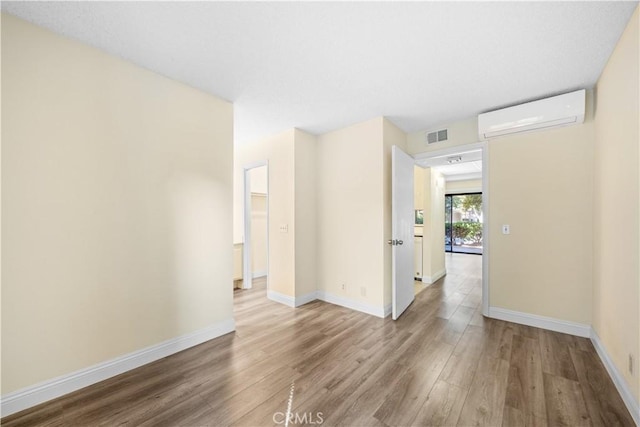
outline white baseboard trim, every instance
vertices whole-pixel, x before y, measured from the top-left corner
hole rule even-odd
[[[197,331],[178,337],[163,342],[65,375],[4,395],[0,399],[1,413],[3,417],[29,408],[131,370],[181,351],[231,332],[235,330],[235,320],[231,318]]]
[[[386,317],[386,307],[379,307],[353,300],[344,297],[331,294],[324,291],[317,291],[317,299],[333,304],[342,306],[354,310],[382,318]]]
[[[388,304],[384,309],[384,316],[385,318],[392,314],[392,304]]]
[[[446,275],[446,269],[442,269],[431,276],[423,276],[422,281],[424,283],[428,284],[432,284],[434,283],[441,278]]]
[[[271,300],[288,306],[293,308],[301,306],[315,300],[319,300],[369,314],[383,318],[387,316],[391,313],[391,304],[383,308],[375,306],[325,292],[326,291],[317,291],[296,298],[271,290],[267,290],[267,297]]]
[[[640,405],[635,398],[628,385],[608,354],[604,346],[599,337],[592,327],[590,338],[599,356],[622,398],[626,406],[634,420],[637,426],[640,426]]]
[[[267,276],[267,271],[255,271],[257,272],[252,272],[252,278],[254,279],[263,277]]]
[[[540,328],[568,334],[581,337],[589,338],[591,333],[591,326],[586,324],[577,323],[548,317],[521,312],[514,311],[497,307],[490,307],[488,317],[511,322]]]
[[[308,294],[297,297],[294,297],[277,292],[272,290],[267,290],[267,298],[271,300],[288,306],[294,308],[301,306],[318,299],[317,294],[315,291]]]
[[[308,294],[300,296],[295,298],[295,307],[298,307],[306,304],[316,300],[317,298],[317,292],[315,291]]]
[[[267,298],[273,301],[295,308],[296,301],[294,297],[287,295],[271,290],[267,290]]]

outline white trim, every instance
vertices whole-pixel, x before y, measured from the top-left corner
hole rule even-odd
[[[251,201],[250,190],[251,186],[250,177],[250,171],[251,167],[245,166],[243,169],[243,210],[244,208],[243,217],[243,229],[244,233],[243,240],[243,248],[251,248],[249,245],[251,241],[251,220],[250,216],[251,208]],[[250,250],[243,250],[243,278],[242,289],[251,289],[252,285],[251,262],[251,257]]]
[[[168,340],[158,344],[132,352],[98,364],[7,394],[1,397],[1,410],[2,416],[7,416],[72,392],[128,371],[176,353],[234,331],[235,327],[234,319],[230,318],[200,330]]]
[[[294,308],[296,307],[295,302],[296,304],[295,298],[291,296],[287,295],[271,290],[267,290],[267,298],[271,300],[288,306]]]
[[[448,148],[437,150],[426,151],[416,154],[413,156],[417,161],[435,157],[441,157],[449,155],[453,155],[482,149],[486,143],[486,141],[479,141],[479,142],[467,144],[453,146]]]
[[[269,167],[268,160],[263,160],[250,163],[243,166],[243,191],[244,189],[243,206],[244,211],[243,220],[243,229],[244,233],[243,242],[245,248],[251,248],[251,194],[250,170],[260,167],[267,166],[267,192],[265,196],[267,197],[267,248],[269,247],[269,192]],[[255,276],[251,271],[251,250],[243,250],[243,279],[242,289],[252,289],[252,279],[259,276]],[[267,249],[267,289],[269,288],[268,266],[269,262],[269,250]]]
[[[595,330],[591,328],[590,338],[599,356],[624,402],[634,420],[636,425],[640,426],[640,405],[634,396],[623,376],[622,376],[610,357]]]
[[[289,307],[296,308],[318,299],[316,291],[298,297],[294,297],[287,295],[271,290],[267,290],[267,298],[271,300],[285,305]]]
[[[474,173],[469,173],[453,175],[449,175],[445,178],[445,182],[455,182],[473,180],[481,180],[482,176],[482,172],[472,172]],[[448,192],[447,192],[447,194],[453,194]],[[478,191],[477,189],[474,191]]]
[[[295,307],[298,307],[304,305],[313,301],[317,299],[317,292],[315,291],[308,294],[301,296],[295,298]]]
[[[448,190],[446,191],[446,195],[456,195],[460,194],[477,193],[481,193],[482,191],[482,186],[478,187],[473,187],[461,188],[452,190]]]
[[[392,304],[388,304],[384,309],[384,316],[385,318],[392,314]]]
[[[317,293],[317,299],[333,304],[382,318],[386,317],[388,315],[387,311],[387,307],[381,307],[372,305],[329,293],[324,291],[319,290]],[[390,311],[390,305],[389,307],[389,313]]]
[[[254,279],[263,277],[267,276],[267,271],[265,270],[261,270],[263,271],[258,271],[252,272],[252,278]]]
[[[578,323],[537,315],[521,312],[506,309],[497,307],[490,307],[488,317],[539,328],[568,334],[581,337],[589,338],[591,333],[591,326],[587,324]]]
[[[423,276],[422,278],[422,282],[426,284],[432,284],[434,283],[441,278],[446,275],[446,269],[442,269],[434,274],[433,276]]]

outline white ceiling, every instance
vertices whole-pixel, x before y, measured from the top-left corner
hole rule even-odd
[[[453,154],[449,154],[436,157],[421,158],[416,160],[416,165],[423,167],[430,167],[442,173],[446,181],[455,181],[471,179],[480,179],[482,176],[482,150],[473,150]]]
[[[432,167],[439,171],[444,177],[446,181],[454,181],[474,179],[482,179],[482,161],[469,161],[471,162],[466,162],[447,165]]]
[[[137,64],[235,103],[235,142],[244,142],[294,127],[317,134],[384,114],[405,131],[413,132],[502,107],[594,85],[638,2],[297,2],[2,2],[2,10],[99,48]]]

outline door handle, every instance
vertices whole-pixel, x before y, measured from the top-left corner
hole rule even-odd
[[[401,240],[397,240],[396,243],[398,245],[403,245],[403,241]]]
[[[394,245],[403,245],[403,241],[401,240],[399,240],[391,239],[387,241],[388,244],[393,246]]]

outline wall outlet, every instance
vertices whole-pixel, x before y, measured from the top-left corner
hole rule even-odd
[[[346,288],[346,284],[344,283],[341,284],[341,289],[344,291]]]
[[[366,297],[366,287],[361,287],[361,296]]]
[[[634,369],[634,359],[633,354],[629,354],[628,357],[628,368],[629,374],[633,375]]]
[[[511,234],[510,233],[510,225],[506,224],[502,225],[502,234],[507,235]]]

